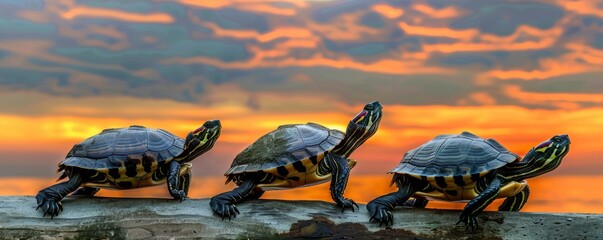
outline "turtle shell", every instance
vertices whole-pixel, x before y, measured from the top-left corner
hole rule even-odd
[[[316,162],[316,157],[330,151],[341,142],[344,136],[343,132],[337,130],[329,129],[321,125],[314,123],[309,123],[305,124],[298,124],[284,125],[279,127],[275,130],[261,137],[235,157],[230,169],[226,171],[225,175],[237,174],[247,172],[267,171],[291,164],[298,165],[297,163],[303,160],[314,159]]]
[[[394,173],[407,174],[422,177],[441,177],[478,175],[482,176],[493,169],[497,169],[511,162],[518,160],[519,156],[509,151],[494,139],[483,139],[469,132],[464,132],[458,135],[440,135],[426,143],[418,147],[407,152],[398,166],[389,172]]]
[[[75,167],[84,169],[95,170],[106,174],[115,180],[120,179],[137,177],[141,177],[153,172],[183,152],[184,144],[184,140],[162,129],[152,129],[134,125],[127,128],[105,129],[100,133],[91,137],[80,143],[75,145],[70,151],[67,156],[59,165],[59,170],[69,167]]]

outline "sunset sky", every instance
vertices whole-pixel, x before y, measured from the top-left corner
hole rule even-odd
[[[572,141],[572,149],[560,167],[552,175],[590,175],[603,173],[603,4],[587,1],[367,1],[228,0],[212,1],[141,1],[1,0],[0,7],[0,177],[55,177],[56,166],[73,145],[107,128],[124,127],[134,124],[164,129],[182,137],[210,119],[221,119],[223,128],[222,135],[213,149],[193,162],[194,176],[220,176],[226,171],[235,155],[260,136],[282,124],[315,122],[344,131],[347,122],[367,103],[378,99],[384,106],[383,120],[377,133],[351,157],[359,161],[352,174],[384,174],[397,164],[404,153],[439,134],[470,131],[484,138],[495,138],[513,152],[522,155],[540,142],[556,134],[568,133]]]

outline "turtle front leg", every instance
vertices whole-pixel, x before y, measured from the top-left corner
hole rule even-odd
[[[238,209],[236,208],[235,203],[241,202],[247,199],[251,194],[251,197],[260,196],[263,194],[263,191],[255,193],[254,194],[254,190],[257,185],[255,179],[247,179],[241,184],[236,188],[229,192],[222,193],[211,198],[210,201],[210,205],[215,215],[221,216],[223,221],[227,217],[230,221],[232,217],[236,218],[236,215],[240,213]]]
[[[496,176],[490,183],[487,188],[483,191],[476,197],[469,202],[462,211],[457,224],[463,222],[466,226],[466,230],[476,231],[478,227],[478,222],[477,215],[483,211],[487,206],[491,204],[494,199],[499,195],[502,184],[500,179]]]
[[[323,160],[332,175],[331,183],[330,187],[331,195],[332,199],[336,202],[338,206],[342,208],[342,213],[346,208],[350,208],[353,211],[355,211],[354,207],[359,208],[357,204],[351,199],[343,197],[344,192],[347,185],[348,177],[349,179],[350,168],[348,164],[348,160],[340,156],[332,154],[327,154]]]
[[[184,192],[184,196],[187,197],[188,195],[190,185],[192,177],[192,164],[190,163],[184,163],[181,165],[180,172],[181,176],[179,177],[178,190],[182,191]]]
[[[187,197],[188,195],[190,184],[192,176],[192,172],[189,170],[183,175],[179,177],[179,185],[178,189],[184,192],[184,196]]]
[[[528,200],[530,192],[529,187],[530,186],[525,186],[525,188],[517,194],[511,197],[506,198],[502,205],[500,206],[498,210],[501,211],[519,211],[525,204]]]
[[[83,180],[79,173],[75,173],[70,177],[68,181],[62,182],[51,186],[42,190],[40,190],[36,196],[37,206],[36,210],[41,208],[44,213],[43,217],[48,215],[52,218],[60,213],[63,209],[62,205],[61,200],[70,193],[76,190],[82,184]]]
[[[171,196],[175,199],[180,201],[181,203],[186,197],[187,193],[181,187],[180,174],[180,170],[181,166],[179,162],[175,161],[171,161],[168,166],[168,171],[167,182],[168,190]]]

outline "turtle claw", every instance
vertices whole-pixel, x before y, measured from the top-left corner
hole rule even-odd
[[[181,202],[186,199],[186,193],[184,191],[180,190],[176,191],[170,193],[171,195],[175,200],[179,200]]]
[[[231,222],[232,218],[236,218],[236,215],[241,213],[239,211],[234,204],[221,202],[216,200],[212,198],[210,201],[210,206],[212,209],[215,215],[219,217],[223,220],[227,218]]]
[[[457,225],[460,223],[464,223],[466,227],[465,226],[465,231],[475,233],[478,229],[478,220],[476,215],[466,213],[466,211],[463,211],[460,216],[459,219],[460,220],[456,223]]]
[[[380,227],[384,225],[387,227],[393,225],[393,214],[392,214],[390,209],[383,205],[371,202],[367,205],[367,209],[371,215],[369,222],[378,222]]]
[[[41,201],[36,208],[36,210],[40,209],[44,212],[43,217],[46,217],[46,215],[50,216],[52,220],[56,215],[57,217],[59,213],[63,211],[62,203],[60,201],[56,201],[52,199],[42,199]]]
[[[355,206],[358,210],[359,208],[359,206],[351,199],[343,198],[338,201],[337,205],[342,208],[342,213],[344,212],[346,208],[350,208],[354,213],[355,211]]]

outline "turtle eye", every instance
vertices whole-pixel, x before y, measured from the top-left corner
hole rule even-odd
[[[554,136],[552,140],[555,142],[560,142],[561,140],[562,139],[558,136],[555,136],[555,138]]]

